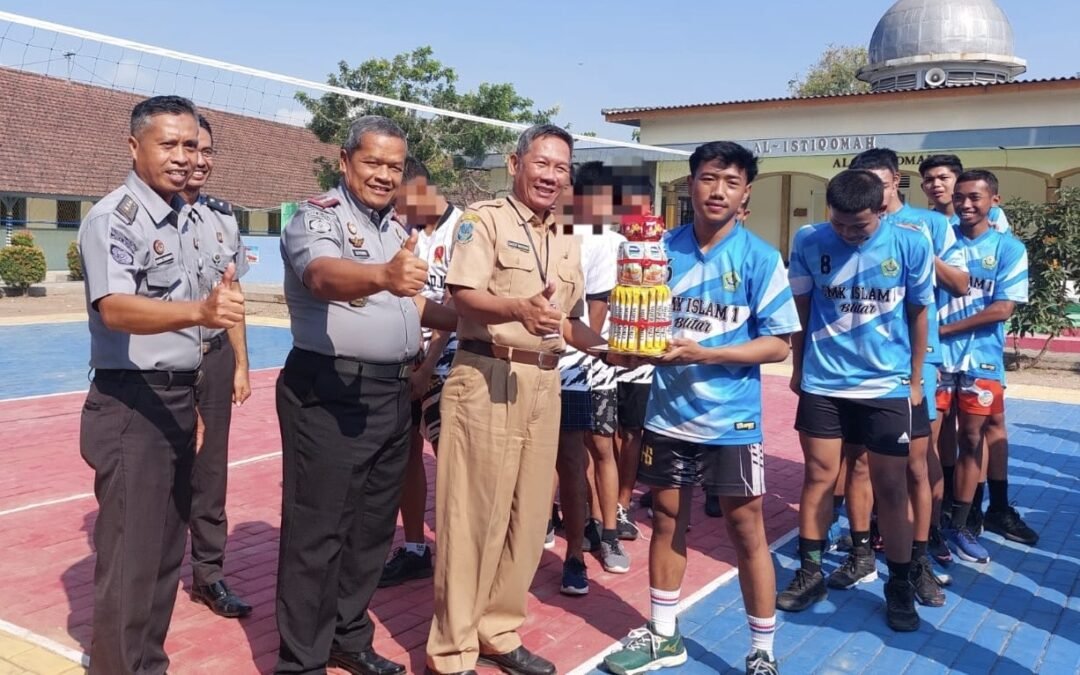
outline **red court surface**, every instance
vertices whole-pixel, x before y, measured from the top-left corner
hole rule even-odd
[[[0,401],[0,417],[9,445],[4,451],[5,470],[0,476],[0,619],[83,653],[89,647],[94,556],[89,542],[97,507],[92,495],[92,473],[80,458],[78,446],[79,418],[83,394]],[[187,598],[190,568],[185,569],[167,645],[174,673],[267,673],[273,668],[278,643],[274,617],[275,578],[280,512],[280,443],[272,393],[276,370],[253,373],[254,395],[234,416],[228,506],[230,536],[226,558],[226,575],[236,590],[256,607],[252,616],[242,621],[221,619]],[[525,645],[554,661],[561,673],[574,669],[645,621],[648,610],[647,550],[649,533],[644,512],[635,513],[644,535],[627,546],[633,562],[630,574],[606,574],[595,559],[588,560],[592,591],[587,596],[570,598],[558,593],[565,542],[559,536],[555,550],[546,552],[533,584],[529,619],[521,630]],[[771,543],[795,528],[802,465],[793,424],[795,397],[788,391],[786,378],[765,376],[767,476],[766,522]],[[431,581],[421,579],[396,588],[378,590],[371,608],[378,625],[375,648],[384,656],[407,663],[411,672],[423,672],[423,652],[431,616]],[[721,519],[706,518],[698,495],[690,532],[691,553],[682,597],[687,598],[730,571],[735,558]],[[428,526],[432,525],[434,489],[429,489]],[[428,477],[434,479],[434,458],[428,455]]]

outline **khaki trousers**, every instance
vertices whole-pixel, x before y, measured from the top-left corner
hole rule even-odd
[[[479,652],[498,654],[509,652],[522,645],[517,630],[525,620],[528,591],[541,558],[550,505],[561,410],[559,371],[497,360],[459,350],[441,396],[442,425],[436,484],[436,536],[434,616],[427,646],[428,666],[442,673],[474,669]]]

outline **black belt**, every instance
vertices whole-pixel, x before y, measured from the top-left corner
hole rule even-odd
[[[202,352],[204,355],[223,346],[226,338],[226,333],[220,333],[207,340],[202,341]]]
[[[303,357],[324,362],[329,362],[336,371],[345,375],[369,377],[379,379],[392,379],[409,380],[414,367],[414,360],[387,364],[373,363],[347,357],[334,357],[302,349],[293,349]]]
[[[560,355],[556,353],[514,348],[490,343],[479,340],[468,339],[459,341],[459,349],[482,356],[529,365],[535,366],[542,370],[552,370],[558,367]]]
[[[166,387],[194,387],[198,382],[201,371],[170,371],[146,370],[97,369],[95,373],[95,380],[130,383],[141,383],[149,386]]]

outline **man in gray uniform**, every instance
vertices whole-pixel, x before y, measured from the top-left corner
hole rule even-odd
[[[242,319],[226,332],[221,329],[203,329],[202,334],[202,373],[196,389],[197,410],[201,421],[202,433],[192,472],[192,494],[189,527],[191,534],[192,598],[205,604],[216,614],[229,618],[245,617],[251,613],[252,607],[231,591],[224,578],[223,563],[228,526],[225,510],[228,462],[228,448],[232,403],[242,404],[250,395],[245,323]],[[217,286],[229,264],[234,265],[237,281],[248,271],[248,265],[238,226],[229,203],[203,194],[202,189],[212,173],[214,162],[212,130],[205,116],[199,115],[198,154],[192,175],[181,195],[189,206],[196,234],[194,243],[199,255],[199,275],[202,297],[206,296]]]
[[[165,673],[169,662],[163,646],[175,600],[184,547],[196,423],[194,390],[202,356],[200,327],[229,329],[244,317],[243,295],[230,287],[235,271],[230,265],[219,284],[200,302],[195,231],[179,193],[189,178],[196,160],[198,130],[195,107],[186,99],[168,96],[146,99],[132,110],[130,146],[134,167],[122,186],[99,201],[82,221],[78,238],[83,265],[91,342],[91,366],[96,372],[82,412],[80,447],[83,458],[95,472],[95,492],[99,508],[93,536],[96,551],[93,637],[90,652],[90,673],[110,675]]]
[[[328,665],[367,675],[394,675],[405,670],[372,650],[373,625],[367,611],[392,539],[408,455],[411,418],[409,378],[420,347],[421,325],[449,331],[456,327],[455,312],[417,295],[427,281],[427,264],[415,255],[416,233],[409,236],[395,219],[392,205],[408,152],[404,132],[384,117],[364,116],[353,122],[340,156],[341,184],[304,204],[282,232],[281,252],[285,263],[285,289],[294,343],[277,383],[277,408],[282,436],[284,481],[276,617],[281,640],[276,673],[323,673]]]

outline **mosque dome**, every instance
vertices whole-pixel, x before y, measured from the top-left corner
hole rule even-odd
[[[1012,27],[1002,9],[992,0],[899,0],[885,13],[876,26],[868,48],[869,64],[859,74],[859,78],[870,83],[875,91],[934,87],[965,84],[1007,82],[1026,70],[1026,61],[1015,57]]]

